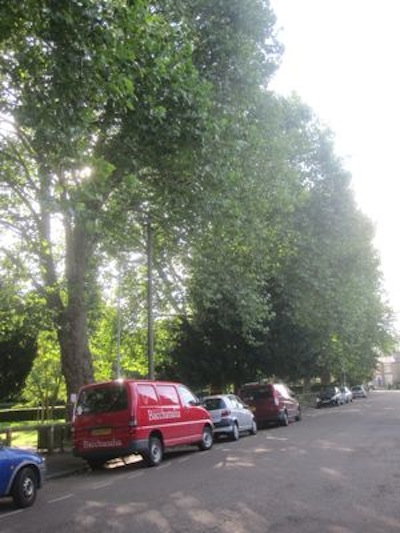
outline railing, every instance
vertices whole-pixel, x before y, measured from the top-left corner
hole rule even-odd
[[[71,423],[58,423],[56,424],[48,424],[31,426],[8,427],[0,430],[0,439],[6,446],[12,446],[14,434],[21,432],[37,432],[37,442],[36,447],[38,451],[43,452],[52,453],[56,451],[64,451],[72,446],[71,429]],[[5,438],[1,437],[5,434]]]

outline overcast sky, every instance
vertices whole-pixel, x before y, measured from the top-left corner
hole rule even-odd
[[[375,224],[376,231],[375,245],[380,254],[388,298],[394,310],[400,314],[400,248],[398,234],[400,226],[400,181],[399,177],[400,157],[399,135],[400,119],[400,77],[398,71],[400,44],[400,0],[292,0],[271,0],[271,5],[278,19],[279,36],[285,47],[282,65],[270,88],[284,94],[295,92],[313,109],[322,122],[333,130],[336,140],[336,153],[344,159],[344,166],[352,173],[352,184],[359,206]]]

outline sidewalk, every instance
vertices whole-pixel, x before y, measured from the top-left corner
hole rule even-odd
[[[90,471],[90,468],[85,460],[82,459],[73,455],[71,450],[65,450],[48,454],[44,453],[40,454],[46,459],[46,480],[61,478],[81,472]],[[108,463],[109,467],[133,464],[142,460],[141,456],[137,455],[133,455],[120,459],[116,459]]]
[[[74,474],[75,473],[84,471],[89,469],[87,463],[82,459],[74,456],[71,451],[66,451],[62,452],[57,452],[50,454],[42,454],[46,461],[46,467],[47,471],[46,475],[46,479],[54,479]]]

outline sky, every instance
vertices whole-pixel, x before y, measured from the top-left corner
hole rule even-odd
[[[286,95],[294,92],[314,110],[320,121],[334,132],[336,153],[343,159],[343,165],[352,174],[352,186],[358,206],[374,222],[376,234],[374,244],[380,256],[386,296],[400,323],[400,241],[398,234],[400,227],[400,134],[400,75],[399,71],[400,35],[400,0],[289,0],[269,0],[277,18],[278,39],[286,46],[281,66],[269,88]]]

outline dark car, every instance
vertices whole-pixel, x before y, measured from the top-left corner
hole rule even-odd
[[[319,392],[316,398],[316,407],[319,408],[323,406],[335,405],[339,405],[343,403],[341,390],[336,386],[332,385],[324,388]]]
[[[45,468],[45,461],[43,457],[35,453],[21,449],[8,447],[0,444],[0,496],[11,496],[16,506],[22,508],[33,505],[37,494],[37,489],[41,488],[44,482]]]
[[[250,408],[254,413],[256,421],[259,427],[269,424],[277,424],[287,426],[290,421],[299,421],[301,418],[301,407],[299,401],[289,387],[282,383],[249,383],[242,387],[239,394],[242,399]]]
[[[227,435],[233,440],[238,440],[242,432],[248,432],[254,435],[257,431],[257,426],[253,412],[234,394],[217,395],[207,396],[203,398],[203,406],[210,412],[214,425],[214,437],[221,435]]]
[[[351,391],[354,399],[359,398],[367,398],[367,394],[366,390],[363,385],[356,385],[351,388]]]

